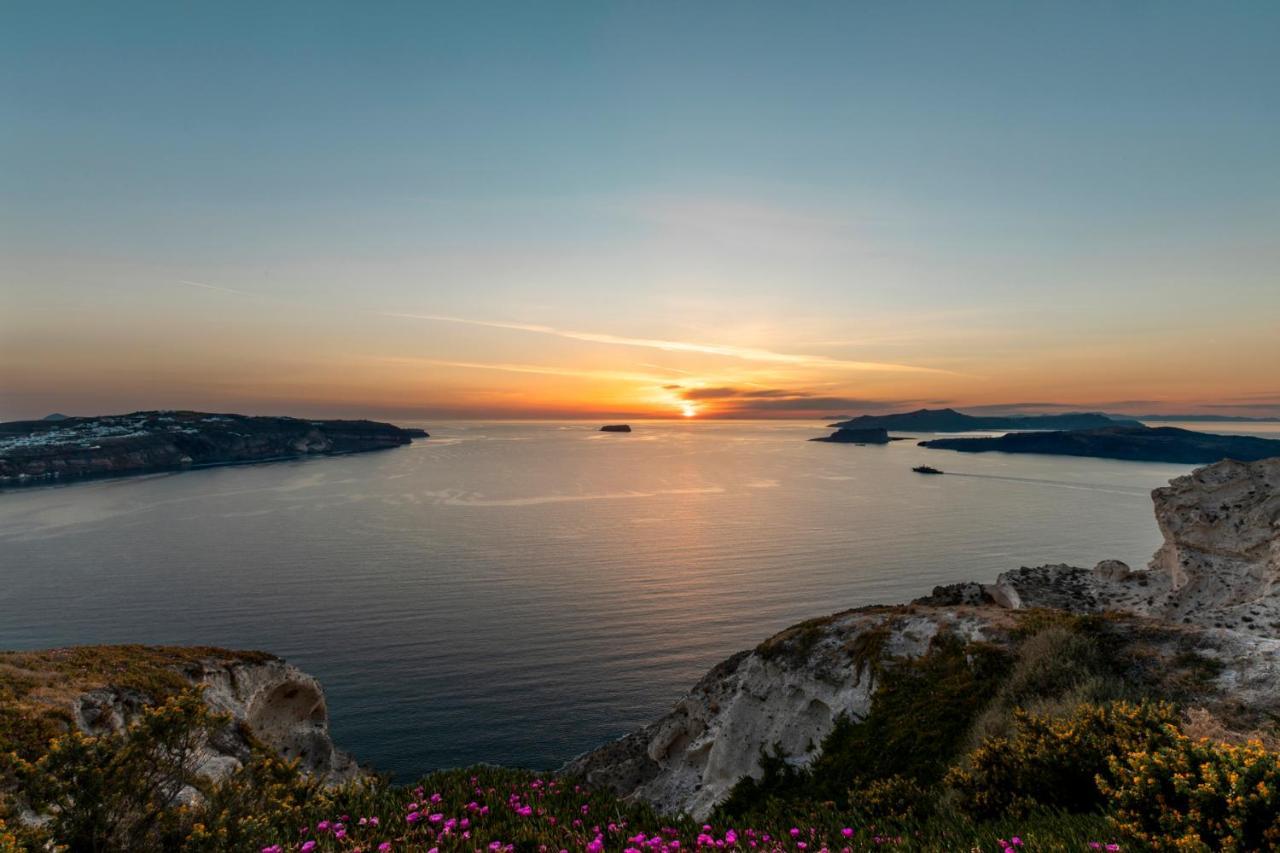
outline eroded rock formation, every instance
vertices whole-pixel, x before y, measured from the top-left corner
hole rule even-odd
[[[106,646],[5,653],[0,659],[0,668],[8,675],[21,674],[20,683],[37,683],[42,686],[16,702],[17,708],[30,715],[59,715],[62,709],[70,710],[70,723],[87,733],[97,735],[121,731],[151,705],[181,689],[198,687],[205,702],[216,712],[229,715],[234,723],[202,747],[197,761],[201,773],[215,779],[226,777],[248,761],[254,740],[290,760],[298,760],[300,769],[329,783],[343,782],[362,773],[352,756],[336,748],[331,739],[324,693],[318,681],[289,663],[269,655],[211,649]],[[151,685],[146,688],[118,683],[116,673],[127,672],[131,682]]]

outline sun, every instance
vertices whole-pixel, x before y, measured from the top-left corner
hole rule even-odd
[[[697,416],[697,410],[696,406],[688,402],[681,403],[681,412],[683,417],[690,418]]]

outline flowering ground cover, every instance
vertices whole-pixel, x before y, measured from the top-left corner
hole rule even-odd
[[[987,851],[1078,850],[1121,848],[1101,816],[1038,815],[1019,823],[976,825],[942,819],[914,825],[887,821],[878,826],[858,822],[830,807],[795,813],[791,819],[757,826],[732,826],[662,818],[645,807],[627,803],[575,781],[495,768],[436,773],[414,787],[352,787],[334,797],[327,811],[313,811],[302,825],[258,848],[261,853],[353,851],[385,853],[392,851],[574,851],[636,853],[677,853],[684,850],[828,851],[977,849]]]

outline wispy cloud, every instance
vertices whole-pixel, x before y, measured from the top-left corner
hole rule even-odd
[[[664,382],[666,378],[656,375],[637,372],[571,368],[555,366],[518,363],[496,363],[474,362],[420,358],[407,358],[391,357],[378,359],[379,363],[392,364],[427,365],[445,367],[555,376],[560,376],[658,384]]]
[[[813,397],[812,393],[796,390],[763,388],[759,389],[730,387],[700,387],[683,390],[680,396],[687,400],[764,399],[774,399],[778,398],[799,399]]]
[[[820,356],[777,352],[765,349],[693,342],[629,337],[603,333],[566,330],[544,325],[465,318],[455,316],[398,312],[379,312],[384,316],[414,319],[520,331],[553,336],[573,340],[610,345],[648,348],[669,352],[687,352],[721,356],[751,361],[791,365],[819,369],[865,371],[952,374],[952,371],[918,366],[883,362],[842,360]]]
[[[811,415],[828,416],[834,412],[851,415],[859,413],[877,412],[914,405],[916,401],[900,400],[877,400],[852,397],[824,396],[818,397],[763,398],[732,399],[706,415],[712,417],[803,417]]]
[[[177,280],[177,284],[203,289],[228,293],[246,296],[255,296],[256,294],[246,291],[228,287],[189,280]]]

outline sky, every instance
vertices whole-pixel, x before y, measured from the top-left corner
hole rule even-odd
[[[831,417],[925,406],[981,410],[1175,412],[1280,415],[1280,4],[1272,2],[550,2],[11,2],[0,7],[0,419],[174,408],[273,414],[402,418]]]

